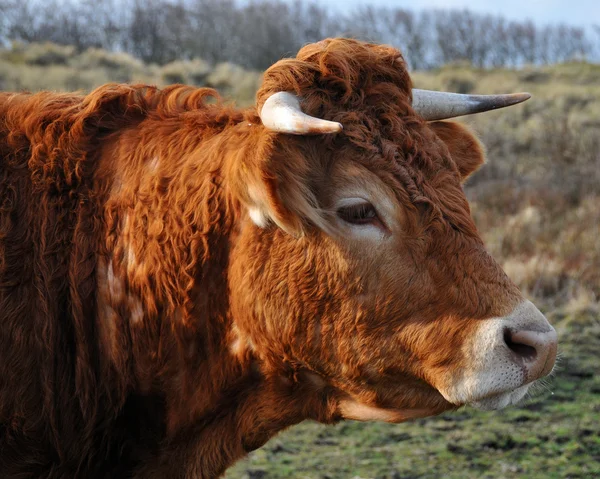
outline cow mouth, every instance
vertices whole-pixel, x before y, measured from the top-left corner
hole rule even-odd
[[[502,409],[508,406],[517,404],[525,397],[532,383],[528,383],[511,391],[493,394],[477,400],[471,401],[467,404],[477,409],[484,410],[497,410]]]

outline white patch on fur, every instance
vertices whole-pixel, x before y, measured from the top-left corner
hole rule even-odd
[[[109,277],[114,281],[114,277],[111,264],[109,276],[109,270],[104,259],[99,259],[97,273],[98,295],[97,307],[99,324],[99,335],[101,342],[107,348],[107,352],[112,355],[116,346],[117,314],[110,303],[110,285]]]
[[[241,356],[244,352],[246,347],[246,343],[242,338],[240,334],[239,330],[234,323],[231,330],[231,335],[233,339],[230,341],[229,348],[230,353],[235,356]]]
[[[243,352],[244,348],[244,344],[243,340],[239,337],[237,337],[230,343],[229,348],[230,351],[232,355],[237,356],[238,356]]]
[[[127,270],[129,274],[133,273],[137,266],[135,253],[132,247],[129,245],[126,250],[127,254]]]
[[[137,324],[142,321],[144,316],[144,312],[142,304],[139,298],[129,295],[128,300],[131,315],[130,319],[132,324]]]
[[[158,169],[160,162],[160,160],[158,156],[154,156],[147,164],[147,168],[150,173],[155,173]]]
[[[240,357],[244,355],[246,351],[255,349],[252,343],[247,337],[243,337],[240,332],[236,325],[234,324],[231,331],[228,349],[233,356]]]
[[[108,286],[108,290],[111,298],[118,299],[122,297],[123,295],[124,286],[122,280],[114,275],[113,264],[112,259],[108,265],[106,277],[106,281]]]
[[[135,277],[137,272],[142,271],[143,265],[143,259],[139,261],[132,244],[133,237],[133,233],[131,229],[132,224],[132,220],[128,213],[126,213],[122,216],[121,223],[120,243],[124,249],[124,254],[125,258],[124,265],[126,268],[127,274],[130,280]]]
[[[505,317],[484,320],[474,336],[464,344],[462,349],[467,366],[454,375],[447,385],[438,388],[441,394],[450,402],[456,404],[469,404],[482,409],[498,409],[516,403],[524,397],[533,380],[528,377],[528,367],[515,361],[513,352],[507,346],[504,339],[504,333],[507,329],[517,331],[535,331],[549,334],[554,330],[540,311],[530,301],[524,301],[515,308],[511,314]]]
[[[119,177],[115,177],[113,180],[110,190],[110,194],[111,196],[115,196],[121,192],[123,185],[122,181]]]
[[[261,211],[258,207],[251,207],[247,210],[252,221],[258,226],[262,228],[266,227],[269,222],[267,215]]]
[[[269,222],[269,216],[263,205],[264,203],[262,197],[264,196],[261,192],[259,188],[254,185],[248,185],[248,194],[250,198],[252,205],[248,209],[249,215],[252,221],[258,226],[262,228],[266,227]]]
[[[114,363],[118,359],[119,343],[120,315],[116,309],[123,299],[124,289],[123,281],[115,275],[112,261],[100,256],[98,259],[96,275],[98,292],[97,297],[97,340],[102,351],[103,361],[106,360]]]
[[[360,402],[354,399],[342,399],[339,404],[339,409],[343,417],[347,419],[362,421],[378,421],[394,423],[399,423],[407,420],[421,417],[425,417],[431,414],[431,410],[425,409],[387,409],[371,406]]]

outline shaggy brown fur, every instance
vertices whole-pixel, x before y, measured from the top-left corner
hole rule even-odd
[[[174,86],[161,90],[144,86],[106,85],[83,97],[70,94],[0,94],[0,469],[3,477],[217,477],[237,458],[260,446],[280,430],[308,418],[329,423],[343,418],[401,420],[453,408],[435,389],[464,361],[459,348],[481,319],[507,313],[520,299],[519,293],[485,251],[471,219],[460,181],[483,163],[483,153],[476,139],[457,123],[425,123],[411,110],[411,82],[400,53],[392,48],[336,38],[304,47],[295,59],[281,60],[268,71],[257,97],[257,108],[275,91],[294,91],[302,97],[306,113],[344,124],[342,134],[296,138],[266,131],[254,109],[239,111],[223,106],[213,90]],[[373,249],[346,239],[334,220],[333,193],[351,181],[375,184],[395,207],[403,230],[396,239]],[[260,229],[249,220],[248,207],[265,211],[274,224]]]

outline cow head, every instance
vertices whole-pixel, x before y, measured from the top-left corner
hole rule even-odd
[[[243,206],[241,226],[231,258],[230,283],[233,314],[232,354],[252,353],[266,372],[301,371],[335,396],[341,417],[394,421],[434,414],[466,403],[493,410],[520,400],[534,381],[552,371],[557,347],[555,331],[540,312],[523,296],[487,252],[475,227],[462,186],[463,181],[485,161],[482,147],[474,135],[459,123],[425,121],[481,111],[481,103],[465,106],[463,98],[414,93],[401,53],[390,47],[336,39],[305,46],[294,59],[281,60],[267,71],[258,98],[258,117],[246,124],[246,140],[231,167],[231,185]],[[488,109],[514,102],[514,97],[500,97]]]

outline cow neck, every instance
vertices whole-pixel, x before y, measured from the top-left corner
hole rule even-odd
[[[229,306],[227,274],[231,251],[235,247],[243,221],[248,221],[241,214],[242,208],[227,176],[232,166],[223,164],[223,159],[240,158],[239,141],[240,130],[256,135],[246,123],[211,138],[201,154],[189,158],[189,165],[183,168],[184,179],[192,177],[185,170],[196,172],[196,181],[186,194],[189,202],[210,215],[199,217],[201,224],[192,225],[190,229],[202,231],[201,258],[194,273],[194,286],[190,293],[189,327],[184,321],[174,329],[178,346],[167,364],[176,365],[166,378],[174,378],[165,381],[167,437],[179,457],[161,456],[161,464],[151,466],[173,475],[173,464],[191,464],[184,474],[197,474],[201,477],[216,477],[236,460],[262,445],[281,430],[309,418],[329,423],[338,419],[337,406],[323,389],[301,372],[270,368],[256,357],[251,346],[239,337]],[[203,175],[202,181],[197,181],[198,174]]]

